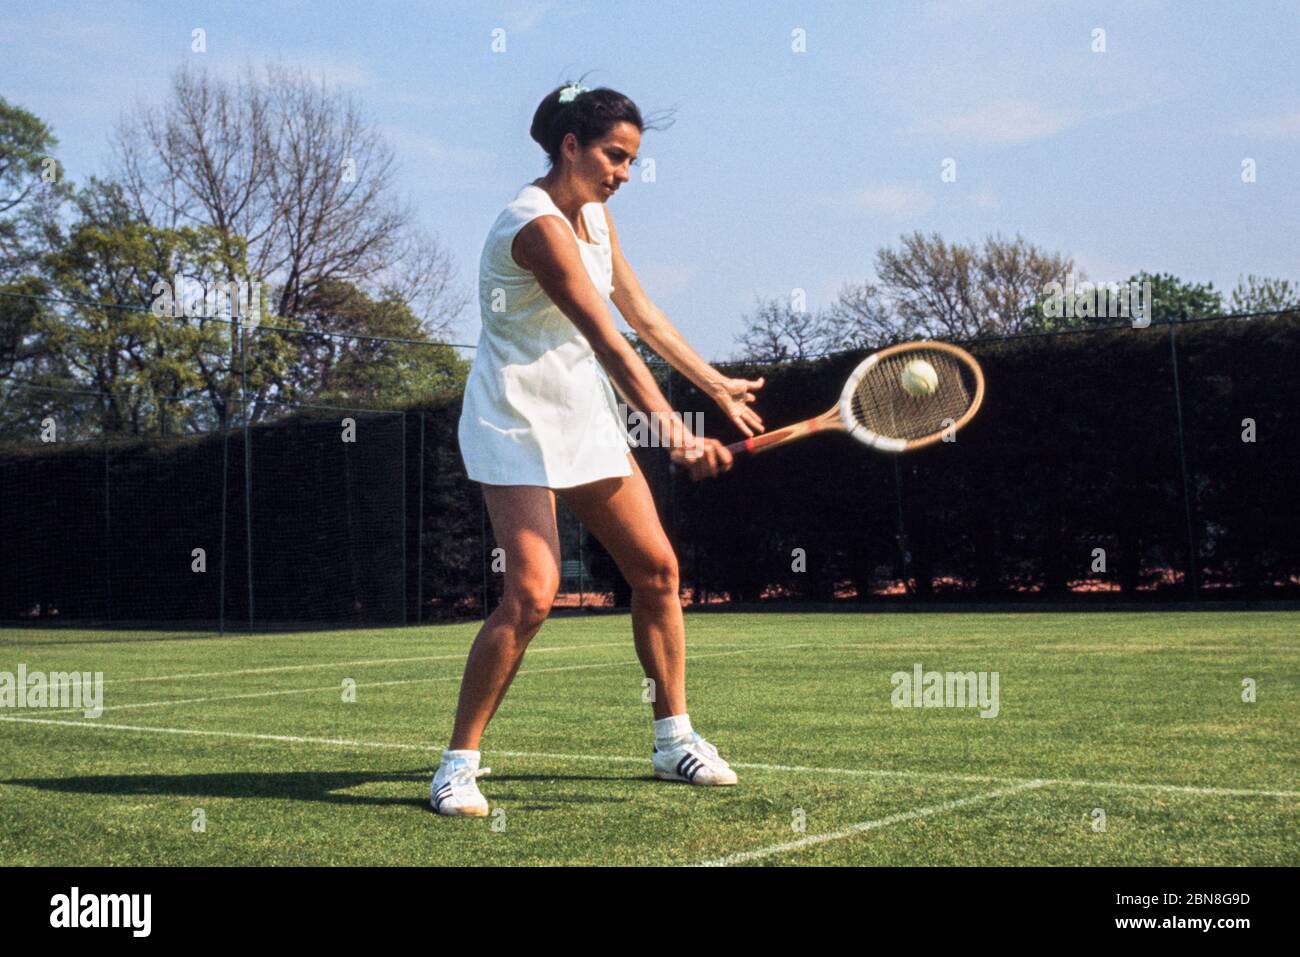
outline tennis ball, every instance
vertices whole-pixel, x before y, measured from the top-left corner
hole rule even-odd
[[[922,359],[913,359],[905,366],[901,378],[902,387],[910,396],[921,397],[932,395],[937,390],[938,380],[936,371],[930,363]]]

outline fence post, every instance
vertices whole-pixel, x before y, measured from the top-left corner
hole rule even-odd
[[[225,590],[227,511],[228,489],[228,444],[229,432],[228,405],[224,411],[227,413],[222,424],[223,442],[221,516],[219,593],[219,633],[224,636],[224,604]]]
[[[419,501],[417,513],[417,625],[422,623],[422,613],[423,605],[422,594],[423,574],[422,569],[423,547],[423,515],[424,493],[424,474],[425,412],[420,410],[420,431],[419,474],[418,487]]]
[[[102,432],[104,455],[105,558],[106,584],[106,616],[109,623],[113,620],[112,597],[112,561],[110,552],[112,539],[111,526],[111,495],[109,449],[107,434]],[[101,431],[103,427],[101,422]]]
[[[251,499],[251,434],[249,423],[247,390],[246,345],[247,330],[242,328],[236,316],[232,328],[239,339],[241,362],[241,405],[243,421],[244,443],[245,508],[246,522],[246,577],[247,581],[249,633],[253,632],[255,618],[253,564],[253,537],[251,521],[252,504]]]
[[[402,617],[403,626],[407,625],[407,554],[408,548],[406,514],[407,509],[406,444],[406,410],[400,412],[402,426],[401,431],[402,455],[401,469],[402,481],[401,506],[401,533]]]

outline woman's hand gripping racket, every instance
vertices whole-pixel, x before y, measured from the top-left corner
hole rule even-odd
[[[725,446],[736,457],[772,449],[822,431],[844,431],[865,444],[885,452],[908,452],[937,442],[964,426],[978,412],[984,396],[984,374],[975,359],[962,349],[943,342],[923,341],[895,345],[872,354],[855,368],[848,379],[835,406],[819,416]]]

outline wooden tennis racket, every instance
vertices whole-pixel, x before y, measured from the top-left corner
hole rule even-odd
[[[936,443],[964,426],[978,412],[984,397],[984,374],[975,359],[958,346],[936,341],[918,341],[891,346],[870,355],[853,370],[843,388],[838,403],[823,414],[792,425],[727,445],[734,456],[753,454],[782,446],[821,431],[841,431],[878,450],[895,453],[910,451]],[[917,359],[929,364],[935,374],[934,391],[928,394],[913,395],[904,385],[905,374]],[[915,371],[909,378],[915,383]]]

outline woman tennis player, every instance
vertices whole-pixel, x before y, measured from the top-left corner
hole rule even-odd
[[[465,394],[458,436],[468,476],[481,484],[496,543],[505,550],[504,597],[478,633],[466,663],[451,741],[431,784],[431,807],[442,814],[484,816],[489,808],[478,787],[481,736],[514,678],[529,641],[538,633],[552,606],[560,582],[557,495],[607,549],[632,588],[631,618],[637,656],[654,689],[654,777],[700,785],[731,785],[738,778],[714,747],[691,728],[685,700],[684,624],[678,589],[678,566],[648,487],[629,449],[610,379],[632,408],[654,417],[674,459],[697,480],[729,469],[732,455],[718,440],[693,435],[669,406],[644,362],[617,330],[604,300],[608,295],[631,327],[660,355],[715,401],[746,437],[764,429],[751,404],[764,381],[728,378],[703,361],[646,295],[624,257],[605,203],[630,176],[645,125],[636,104],[615,90],[570,84],[550,92],[535,112],[530,133],[547,154],[548,173],[522,189],[497,218],[483,247],[478,278],[482,331]]]

